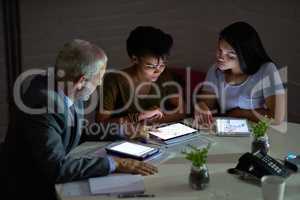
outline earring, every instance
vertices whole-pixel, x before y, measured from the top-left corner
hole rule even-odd
[[[138,60],[136,56],[132,56],[132,63],[134,64],[138,64]]]

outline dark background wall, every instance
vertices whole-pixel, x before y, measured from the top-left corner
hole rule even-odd
[[[225,26],[237,20],[243,20],[248,22],[256,28],[260,35],[267,51],[280,68],[288,65],[288,113],[289,121],[300,121],[300,106],[297,102],[299,95],[300,80],[299,75],[300,69],[297,61],[300,56],[299,36],[300,32],[300,2],[296,0],[285,1],[281,0],[240,0],[191,0],[187,1],[177,0],[113,0],[109,1],[89,0],[75,0],[71,1],[63,0],[42,1],[38,0],[20,0],[20,6],[23,71],[32,68],[43,68],[53,65],[57,51],[65,42],[75,38],[82,38],[95,43],[104,49],[109,56],[109,68],[121,68],[127,66],[129,62],[126,52],[125,45],[126,39],[130,31],[138,25],[149,25],[158,27],[169,33],[174,37],[175,43],[170,60],[170,65],[182,67],[190,66],[201,70],[206,71],[213,63],[218,32]],[[1,72],[0,84],[1,98],[0,103],[1,113],[7,113],[5,93],[5,71],[2,46],[0,46],[0,55]],[[1,128],[0,139],[4,137],[5,127],[8,121],[3,119],[0,123]],[[0,44],[3,45],[2,24],[0,24]]]
[[[8,122],[8,112],[7,93],[7,78],[5,61],[4,42],[4,35],[3,24],[1,20],[0,25],[0,142],[3,141],[6,129]],[[3,11],[2,2],[0,5],[0,18],[2,21],[3,17]]]

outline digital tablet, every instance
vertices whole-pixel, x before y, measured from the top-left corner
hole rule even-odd
[[[175,123],[173,124],[167,125],[163,127],[158,128],[157,131],[149,131],[150,136],[152,136],[164,141],[170,140],[176,138],[197,132],[198,130],[185,125],[181,123]]]
[[[228,118],[217,118],[216,121],[216,134],[220,136],[250,136],[250,131],[247,119]]]
[[[105,148],[108,153],[117,155],[122,157],[126,157],[141,160],[143,160],[159,152],[159,150],[158,148],[154,148],[142,145],[124,141],[122,142],[114,143]]]

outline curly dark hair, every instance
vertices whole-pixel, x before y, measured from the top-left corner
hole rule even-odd
[[[170,50],[173,44],[173,40],[171,35],[163,32],[162,30],[149,26],[139,26],[135,28],[135,29],[131,31],[129,36],[127,40],[127,52],[130,58],[134,55],[138,57],[149,55],[161,58],[162,57],[168,56],[170,52]]]

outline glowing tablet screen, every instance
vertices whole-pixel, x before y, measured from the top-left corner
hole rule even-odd
[[[140,156],[144,155],[144,154],[154,150],[153,148],[136,144],[128,142],[125,142],[118,145],[114,146],[110,148],[111,150],[127,154],[136,156]]]

